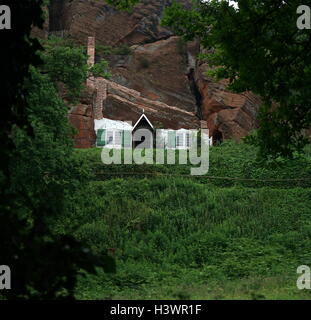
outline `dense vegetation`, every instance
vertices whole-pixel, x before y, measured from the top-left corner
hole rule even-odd
[[[204,299],[239,298],[253,299],[310,298],[310,294],[298,290],[296,286],[296,268],[302,264],[311,264],[310,246],[311,242],[311,200],[310,196],[311,160],[309,150],[304,156],[282,163],[277,170],[271,165],[264,167],[255,161],[256,149],[247,145],[228,142],[211,150],[211,168],[209,174],[225,177],[258,178],[303,178],[307,180],[296,184],[289,181],[281,182],[267,182],[269,188],[262,182],[253,182],[214,180],[176,176],[159,176],[155,174],[189,174],[188,166],[174,165],[133,166],[105,165],[100,164],[100,149],[77,151],[76,156],[88,162],[94,172],[93,181],[71,196],[69,214],[61,216],[54,227],[58,234],[71,234],[98,254],[108,251],[116,257],[117,272],[111,275],[99,271],[97,275],[88,275],[79,281],[75,296],[82,299],[127,298],[200,298]],[[146,170],[156,176],[144,176]],[[125,172],[137,174],[125,177]]]
[[[9,118],[2,128],[2,136],[6,137],[5,144],[1,151],[1,170],[0,174],[1,200],[0,224],[1,228],[0,237],[1,246],[0,263],[10,266],[13,275],[12,284],[14,290],[2,291],[1,294],[8,298],[72,298],[77,276],[81,269],[95,272],[94,265],[100,265],[107,271],[114,269],[113,260],[106,255],[99,260],[89,251],[85,251],[84,246],[69,235],[58,236],[51,229],[51,223],[60,215],[65,214],[68,202],[68,195],[80,189],[88,180],[88,170],[79,159],[75,158],[72,139],[74,132],[68,121],[68,103],[74,103],[79,97],[89,71],[107,75],[106,64],[96,65],[93,70],[88,70],[86,53],[84,49],[62,43],[55,39],[43,41],[44,51],[38,41],[30,40],[31,23],[39,23],[40,19],[34,20],[33,15],[40,14],[41,1],[25,1],[23,5],[15,6],[16,14],[25,15],[23,9],[34,10],[26,21],[22,20],[26,25],[24,30],[18,30],[25,36],[24,57],[12,52],[12,58],[16,57],[14,68],[16,76],[16,84],[12,84],[6,93],[9,99],[3,99],[4,105],[7,109]],[[32,52],[37,50],[37,56]],[[12,47],[8,45],[6,50]]]
[[[184,36],[187,40],[194,39],[199,39],[201,44],[206,50],[201,57],[208,62],[211,67],[210,74],[222,79],[230,79],[230,88],[237,92],[251,91],[261,96],[263,103],[260,114],[261,125],[259,130],[257,139],[253,139],[255,143],[259,145],[262,157],[279,156],[291,156],[295,150],[301,150],[307,141],[304,137],[303,129],[309,129],[311,122],[311,91],[309,86],[311,75],[311,53],[310,49],[311,39],[311,32],[307,29],[300,30],[297,26],[297,8],[304,3],[299,0],[284,1],[280,0],[234,0],[238,10],[231,5],[232,1],[222,0],[205,1],[201,0],[193,0],[194,5],[191,10],[185,8],[179,3],[175,3],[167,9],[165,17],[162,22],[166,25],[174,28],[177,34]]]
[[[87,74],[109,77],[107,62],[103,61],[90,70],[87,66],[85,50],[53,38],[41,44],[30,36],[32,26],[42,26],[43,20],[42,5],[48,1],[34,0],[18,1],[8,1],[18,23],[11,31],[3,30],[2,46],[7,59],[2,61],[1,69],[6,76],[1,86],[1,101],[3,110],[1,119],[0,216],[0,263],[9,265],[14,273],[13,290],[1,292],[7,298],[132,298],[215,298],[240,297],[257,299],[264,298],[310,298],[310,293],[296,290],[296,269],[298,265],[311,263],[309,250],[311,233],[310,216],[310,180],[311,176],[310,149],[302,156],[293,151],[303,146],[300,129],[309,125],[309,89],[304,85],[310,77],[309,37],[302,32],[298,32],[287,38],[285,33],[292,30],[292,18],[287,20],[289,12],[284,1],[239,1],[241,8],[240,15],[224,3],[211,2],[207,9],[205,5],[192,16],[193,11],[185,15],[180,7],[173,6],[167,17],[166,23],[189,21],[189,16],[200,23],[198,30],[189,29],[195,37],[210,24],[216,31],[200,37],[207,48],[211,45],[218,50],[212,60],[225,67],[218,75],[227,76],[237,79],[235,89],[251,89],[263,95],[268,110],[272,101],[278,102],[281,108],[265,122],[261,129],[262,149],[267,154],[274,153],[276,159],[260,163],[256,159],[256,150],[248,145],[228,143],[212,149],[210,177],[189,178],[190,165],[103,166],[100,161],[100,150],[75,151],[72,147],[73,131],[67,120],[68,105],[77,102]],[[270,17],[264,18],[277,4],[282,8],[277,14],[274,33],[266,32]],[[116,48],[103,48],[103,54],[131,54],[128,47]],[[124,9],[138,2],[137,0],[109,0],[113,4]],[[252,20],[253,15],[263,20],[258,31],[243,22]],[[117,273],[106,273],[114,270],[113,258],[117,263]],[[286,160],[279,154],[292,155],[294,159]],[[248,45],[235,50],[242,42]],[[287,51],[284,55],[284,35]],[[281,182],[277,179],[295,179]],[[170,15],[179,19],[169,20]],[[235,42],[229,37],[235,34]],[[237,19],[238,25],[230,18]]]

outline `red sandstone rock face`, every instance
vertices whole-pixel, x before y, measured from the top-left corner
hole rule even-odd
[[[208,64],[202,64],[197,67],[195,75],[197,85],[202,97],[201,104],[202,116],[207,121],[211,136],[218,131],[221,133],[223,138],[226,139],[232,138],[238,140],[250,133],[253,129],[258,128],[257,115],[261,102],[259,98],[251,92],[247,92],[242,94],[237,94],[227,90],[228,82],[227,80],[216,82],[207,76],[205,74],[208,69]]]
[[[140,92],[143,97],[153,100],[163,102],[169,105],[173,105],[190,112],[197,112],[197,107],[195,97],[191,89],[188,74],[187,48],[179,37],[173,36],[165,40],[161,40],[148,44],[133,47],[133,54],[123,63],[118,63],[112,68],[113,80],[123,85]]]
[[[106,91],[95,94],[92,117],[74,113],[70,115],[72,122],[81,130],[76,140],[78,146],[83,147],[91,144],[90,139],[95,135],[88,133],[91,119],[103,116],[123,120],[130,120],[135,121],[143,108],[150,118],[160,126],[175,128],[185,127],[189,128],[197,126],[198,116],[207,121],[212,134],[219,132],[225,138],[239,139],[245,136],[252,130],[257,127],[256,115],[261,101],[252,93],[234,94],[226,89],[227,81],[216,82],[206,77],[204,73],[209,66],[197,64],[196,57],[200,47],[197,43],[185,44],[168,29],[160,26],[160,19],[164,8],[172,2],[168,0],[153,0],[143,1],[131,12],[120,12],[107,5],[103,1],[81,0],[51,0],[49,30],[67,34],[81,44],[86,45],[88,36],[96,36],[96,44],[118,46],[124,43],[132,47],[132,54],[125,56],[113,56],[109,58],[113,76],[112,80],[121,86],[109,85]],[[186,5],[190,4],[192,0],[178,0]],[[101,109],[101,100],[105,100],[104,109]],[[126,88],[135,90],[126,93]],[[97,83],[97,87],[104,84]]]
[[[78,0],[51,0],[50,11],[50,24],[53,31],[60,30],[67,30],[72,37],[84,45],[88,36],[95,36],[99,43],[110,45],[116,45],[124,43],[132,45],[134,44],[150,42],[166,38],[173,33],[166,28],[161,27],[159,22],[164,9],[172,1],[166,0],[153,0],[143,1],[134,8],[131,12],[119,11],[108,5],[104,1],[86,0],[82,1]],[[191,0],[177,0],[182,3],[190,5]]]
[[[147,116],[154,126],[160,128],[181,129],[179,128],[196,129],[200,127],[200,122],[198,117],[196,117],[195,113],[187,111],[175,106],[171,106],[161,102],[148,99],[141,96],[139,92],[127,88],[110,81],[106,80],[107,84],[107,99],[103,105],[103,111],[104,117],[125,121],[130,121],[134,124],[144,111]]]
[[[94,120],[92,110],[92,106],[84,105],[81,104],[71,109],[69,115],[69,119],[71,123],[78,131],[75,137],[75,147],[80,148],[89,148],[93,146],[96,138],[94,128]]]
[[[79,131],[75,137],[75,147],[80,148],[88,148],[94,145],[96,139],[94,129],[94,119],[100,119],[104,117],[116,120],[129,121],[134,125],[144,111],[145,113],[156,128],[165,128],[178,129],[182,128],[193,129],[198,129],[200,126],[199,118],[192,112],[187,111],[175,106],[171,106],[159,101],[155,101],[142,97],[141,93],[102,78],[95,78],[88,81],[89,89],[82,101],[89,104],[81,104],[71,109],[69,115],[70,123]]]

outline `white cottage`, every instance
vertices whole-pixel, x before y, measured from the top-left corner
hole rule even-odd
[[[145,114],[142,114],[138,121],[133,125],[127,122],[104,118],[99,120],[95,120],[95,129],[97,138],[96,141],[96,146],[101,147],[115,149],[138,147],[143,143],[144,148],[152,148],[154,147],[168,149],[184,149],[182,150],[190,149],[192,140],[196,134],[196,131],[185,129],[174,130],[170,129],[158,129],[156,130]],[[203,138],[211,147],[212,143],[212,137],[204,136]],[[141,135],[138,129],[144,129],[145,134]]]
[[[129,123],[121,121],[104,118],[99,120],[95,120],[96,142],[96,146],[99,147],[111,148],[116,149],[126,147],[132,147],[132,133],[133,127]]]

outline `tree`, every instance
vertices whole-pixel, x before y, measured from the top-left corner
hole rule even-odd
[[[188,40],[196,38],[200,40],[203,47],[208,49],[210,53],[200,57],[207,60],[214,69],[213,75],[219,78],[230,78],[230,89],[237,92],[250,90],[262,97],[263,103],[259,116],[260,126],[255,141],[260,147],[261,155],[265,157],[292,156],[295,151],[300,151],[308,141],[304,135],[304,129],[309,129],[311,124],[311,88],[309,84],[311,80],[311,30],[301,30],[297,28],[297,7],[302,4],[300,0],[285,1],[281,0],[237,0],[238,9],[234,8],[227,0],[217,1],[202,1],[196,0],[192,10],[187,10],[179,4],[175,3],[168,9],[162,23],[170,26],[180,35],[184,36]]]
[[[72,130],[67,121],[67,107],[59,96],[49,74],[42,75],[38,69],[40,59],[37,52],[42,49],[38,41],[30,38],[30,32],[33,25],[42,26],[42,1],[26,0],[22,1],[6,1],[14,14],[12,30],[3,30],[2,51],[7,58],[1,61],[1,69],[4,76],[1,82],[1,103],[2,111],[0,133],[2,141],[0,170],[0,241],[1,245],[0,256],[0,263],[10,266],[12,274],[12,290],[0,292],[8,299],[27,298],[51,299],[56,298],[73,298],[76,279],[81,269],[94,273],[96,265],[102,266],[107,271],[112,271],[114,267],[113,260],[104,253],[100,260],[85,249],[83,245],[71,237],[58,235],[51,229],[51,222],[66,210],[68,193],[75,191],[87,179],[83,165],[73,157],[71,137]]]
[[[44,62],[41,68],[47,73],[57,88],[59,84],[63,84],[65,87],[69,101],[74,102],[78,99],[86,81],[88,71],[87,60],[87,56],[83,47],[76,47],[64,44],[55,37],[44,42],[44,50],[41,55],[43,62]]]
[[[4,56],[1,60],[1,87],[0,96],[1,102],[0,135],[2,145],[0,155],[0,263],[8,265],[11,269],[12,279],[12,290],[2,291],[0,295],[10,299],[23,298],[38,298],[42,299],[65,298],[73,298],[75,284],[80,270],[95,271],[95,265],[101,266],[107,271],[114,271],[114,260],[104,253],[98,258],[72,237],[58,235],[51,227],[51,223],[66,210],[68,194],[75,191],[87,178],[83,164],[73,157],[71,140],[72,130],[67,121],[67,107],[59,96],[56,87],[58,81],[63,82],[74,95],[79,93],[81,82],[85,76],[86,56],[81,54],[80,50],[70,50],[56,47],[52,60],[41,54],[46,64],[42,64],[39,54],[43,49],[38,40],[30,37],[33,26],[42,27],[43,21],[42,5],[46,5],[46,0],[6,0],[4,4],[10,7],[13,15],[12,30],[1,30],[1,49]],[[70,66],[57,64],[62,56]],[[117,1],[117,5],[123,7],[127,3],[136,1]],[[78,79],[71,79],[74,74]],[[74,57],[72,62],[69,57]]]
[[[73,298],[76,280],[81,268],[90,272],[95,272],[95,265],[102,266],[107,272],[113,269],[113,261],[107,256],[102,256],[100,260],[70,236],[60,236],[54,233],[51,227],[56,218],[65,214],[69,196],[87,183],[87,171],[84,164],[76,159],[73,155],[72,143],[70,137],[73,132],[67,120],[67,107],[59,96],[48,76],[40,74],[35,68],[31,67],[31,73],[25,84],[25,89],[28,93],[27,100],[28,104],[27,113],[30,124],[33,129],[34,134],[31,138],[23,129],[15,126],[12,132],[14,142],[16,147],[10,165],[10,189],[6,191],[6,195],[14,195],[10,202],[11,213],[15,226],[11,224],[2,227],[3,247],[1,253],[12,270],[12,291],[8,292],[6,297],[51,299],[56,298]]]
[[[1,107],[0,133],[2,146],[0,153],[0,239],[2,246],[6,250],[0,252],[0,260],[2,264],[8,264],[14,261],[15,254],[14,245],[22,234],[25,228],[18,214],[14,211],[13,204],[16,200],[15,194],[7,191],[11,188],[10,171],[10,163],[15,146],[12,137],[12,128],[15,126],[23,127],[27,130],[28,136],[32,134],[29,122],[26,115],[25,111],[27,104],[25,96],[25,91],[23,86],[24,80],[29,74],[29,67],[30,63],[37,64],[39,61],[36,51],[40,49],[40,45],[38,41],[30,38],[31,26],[42,26],[43,21],[41,8],[42,0],[35,0],[15,1],[11,0],[4,3],[9,6],[18,24],[12,23],[12,30],[1,30],[1,47],[3,56],[1,60],[1,89],[0,93]]]
[[[11,30],[1,30],[1,50],[3,57],[1,60],[1,88],[0,95],[2,115],[0,119],[0,135],[2,145],[0,155],[0,161],[1,165],[0,172],[4,184],[8,183],[8,167],[10,159],[10,151],[14,149],[14,145],[11,139],[11,130],[13,125],[27,126],[28,122],[25,113],[25,107],[26,103],[23,88],[23,83],[24,79],[29,73],[28,67],[30,63],[35,64],[39,64],[39,59],[35,52],[41,48],[39,41],[30,38],[31,26],[42,26],[43,21],[42,4],[42,0],[29,0],[21,1],[7,0],[4,4],[9,6],[14,17]],[[29,134],[31,130],[28,125]],[[13,22],[18,20],[18,24]]]
[[[41,56],[43,63],[40,67],[41,71],[47,74],[52,82],[54,83],[55,88],[61,91],[65,91],[66,100],[72,103],[77,102],[83,89],[85,88],[85,84],[88,74],[98,77],[110,78],[109,66],[107,61],[103,59],[90,68],[87,64],[87,55],[84,47],[75,45],[70,39],[63,39],[55,37],[51,37],[48,39],[41,42],[45,50],[41,52]]]
[[[103,77],[108,79],[111,78],[111,73],[109,72],[109,68],[108,63],[106,60],[102,60],[98,63],[97,63],[89,69],[89,72],[95,77]]]

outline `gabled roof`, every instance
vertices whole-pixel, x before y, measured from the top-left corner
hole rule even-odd
[[[143,113],[139,119],[138,120],[133,127],[133,131],[139,123],[140,123],[143,118],[146,120],[153,130],[154,130],[154,127],[153,126],[145,114]]]
[[[95,131],[97,131],[99,129],[110,129],[123,130],[127,130],[131,131],[133,129],[131,125],[128,123],[123,121],[107,119],[108,118],[103,118],[99,120],[94,120]]]

